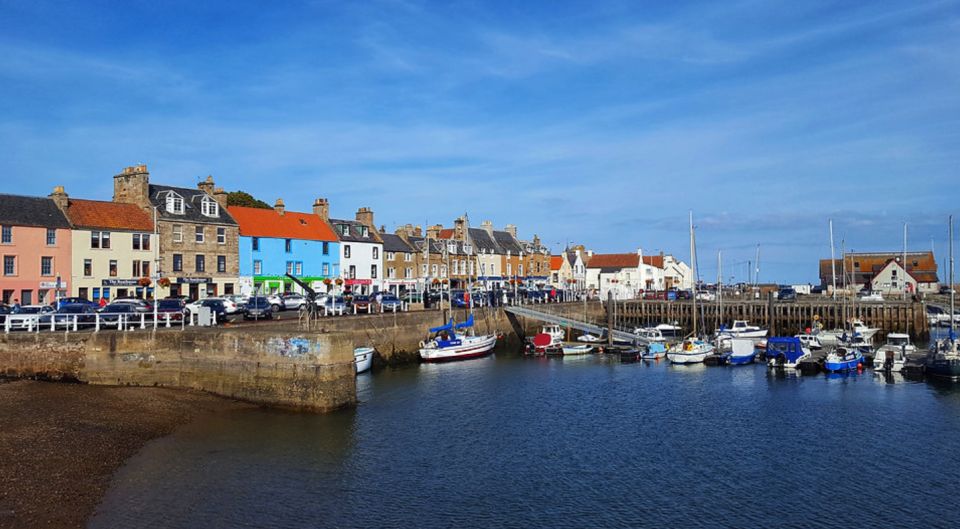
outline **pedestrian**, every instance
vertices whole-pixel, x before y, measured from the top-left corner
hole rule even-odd
[[[18,298],[14,298],[14,303],[11,310],[11,313],[16,314],[20,313],[21,311],[21,307]]]
[[[102,308],[105,307],[107,305],[107,301],[106,298],[102,297],[101,297],[98,304],[100,305],[98,306]]]

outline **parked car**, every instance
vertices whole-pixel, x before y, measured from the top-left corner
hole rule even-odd
[[[303,295],[290,293],[280,296],[281,308],[283,310],[298,310],[307,303],[307,299]]]
[[[341,310],[346,314],[347,309],[347,305],[345,299],[340,296],[329,296],[323,306],[325,307],[333,313],[340,313]]]
[[[6,320],[6,316],[11,313],[11,308],[5,305],[0,305],[0,324],[1,324]]]
[[[245,305],[244,318],[247,319],[272,319],[274,314],[274,307],[267,297],[250,297]]]
[[[9,324],[11,330],[32,328],[37,325],[41,315],[53,313],[55,309],[47,305],[26,305],[21,307],[19,313],[11,313],[6,316],[6,320]]]
[[[791,287],[781,287],[778,292],[777,298],[782,301],[797,301],[797,293],[795,289]]]
[[[223,305],[224,313],[226,315],[232,315],[240,312],[240,310],[234,301],[223,298],[217,297],[210,297],[195,301],[186,305],[184,309],[187,316],[195,312],[199,312],[200,307],[205,306],[203,302],[210,301],[216,301]],[[218,316],[218,322],[222,319]]]
[[[423,293],[418,291],[407,291],[402,294],[400,298],[402,301],[410,303],[423,303]]]
[[[111,326],[118,327],[121,320],[125,322],[139,321],[140,317],[134,305],[129,303],[111,303],[99,310],[100,315],[99,317],[101,326]]]
[[[712,292],[706,291],[701,291],[697,293],[697,300],[706,301],[716,301],[716,294]]]
[[[380,303],[384,310],[400,310],[402,307],[402,302],[399,298],[392,294],[385,294],[381,296]]]
[[[69,304],[61,303],[60,307],[55,312],[41,315],[38,320],[41,326],[49,326],[52,320],[58,326],[71,325],[76,321],[78,326],[82,326],[94,323],[96,316],[96,309],[94,304],[82,303],[73,303]]]
[[[861,290],[858,295],[859,301],[864,302],[883,302],[884,300],[882,293],[877,291],[865,290]]]
[[[677,292],[677,299],[684,300],[691,300],[693,297],[692,291],[688,290],[681,290]]]
[[[363,295],[354,295],[351,301],[351,303],[357,312],[362,311],[369,313],[373,311],[374,302],[369,296]]]
[[[60,298],[59,303],[60,306],[67,305],[89,305],[95,309],[100,308],[98,304],[85,298],[79,297],[66,297],[64,298]]]
[[[157,302],[157,312],[158,322],[166,322],[168,313],[170,321],[180,321],[183,319],[185,310],[185,305],[183,301],[179,299],[164,299]]]
[[[278,293],[266,295],[267,299],[272,306],[274,310],[274,312],[278,312],[284,309],[284,303],[282,298],[282,294]]]
[[[120,298],[112,301],[111,304],[128,304],[132,306],[137,313],[151,313],[154,311],[151,303],[145,300],[137,298]]]

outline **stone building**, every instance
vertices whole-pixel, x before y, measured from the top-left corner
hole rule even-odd
[[[383,242],[383,250],[384,254],[383,261],[384,271],[383,288],[398,295],[404,291],[417,290],[418,283],[419,252],[399,234],[386,233],[385,228],[381,225],[380,236]]]
[[[226,209],[226,192],[216,187],[211,176],[197,185],[197,189],[151,184],[146,164],[126,168],[114,178],[114,202],[135,204],[157,218],[160,266],[160,278],[157,290],[159,296],[187,296],[192,299],[236,293],[239,274],[239,259],[238,254],[239,234],[238,225]]]

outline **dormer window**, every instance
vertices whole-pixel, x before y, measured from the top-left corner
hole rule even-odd
[[[201,202],[201,212],[204,216],[209,217],[219,217],[219,204],[213,199],[208,196],[204,196]]]
[[[341,235],[346,236],[350,235],[349,234],[349,225],[343,224],[341,224],[340,226],[339,224]]]
[[[166,208],[167,212],[174,214],[180,215],[184,214],[184,201],[182,197],[174,193],[169,193],[166,198]]]
[[[361,226],[361,233],[362,237],[366,238],[369,237],[369,230],[367,226]]]

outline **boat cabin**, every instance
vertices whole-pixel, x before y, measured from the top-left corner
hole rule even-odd
[[[766,354],[767,358],[777,358],[782,356],[785,361],[791,364],[795,363],[806,354],[799,338],[795,337],[772,337],[767,341]]]

